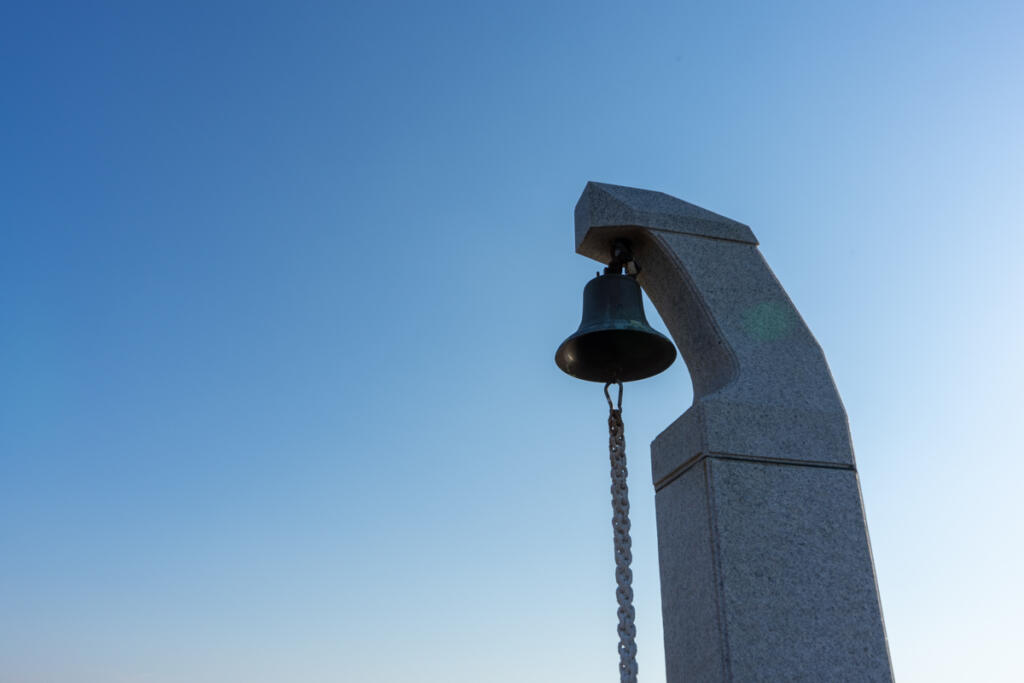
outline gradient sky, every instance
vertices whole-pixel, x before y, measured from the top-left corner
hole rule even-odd
[[[579,322],[581,288],[597,267],[572,251],[572,209],[587,179],[661,190],[753,226],[763,253],[824,348],[849,413],[895,673],[903,681],[1018,681],[1024,628],[1021,417],[1021,216],[1024,211],[1024,5],[1018,2],[696,3],[590,2],[285,3],[4,3],[0,16],[0,683],[518,682],[614,680],[617,661],[604,398],[598,385],[574,381],[556,370],[552,352]],[[678,362],[667,374],[626,387],[624,415],[630,459],[641,680],[664,681],[649,444],[692,400],[686,368]]]

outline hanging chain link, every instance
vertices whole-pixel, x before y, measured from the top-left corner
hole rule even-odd
[[[611,488],[613,515],[614,551],[616,567],[616,595],[618,603],[619,665],[621,683],[636,683],[637,679],[635,611],[633,606],[632,573],[630,566],[632,559],[631,546],[626,456],[624,438],[624,427],[621,414],[623,386],[619,381],[617,406],[613,404],[609,389],[612,383],[605,384],[604,393],[609,405],[609,449],[612,481]]]

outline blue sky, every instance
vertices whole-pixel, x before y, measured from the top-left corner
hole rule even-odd
[[[574,382],[556,370],[552,352],[578,322],[581,290],[597,265],[572,252],[572,209],[587,179],[661,190],[753,226],[766,257],[825,350],[850,417],[895,671],[902,681],[1014,680],[1024,607],[1019,426],[1024,158],[1019,3],[590,3],[7,3],[0,11],[0,675],[2,683],[229,681],[592,681],[615,676],[615,627],[604,400],[597,385]],[[641,678],[664,681],[649,443],[692,399],[683,364],[626,390]]]

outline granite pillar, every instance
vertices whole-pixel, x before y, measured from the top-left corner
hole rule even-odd
[[[892,673],[846,413],[819,345],[764,260],[750,227],[659,192],[588,182],[574,212],[577,252],[607,263],[614,238],[627,238],[642,269],[638,278],[668,328],[689,369],[694,391],[693,404],[651,444],[668,683],[691,681],[891,681]]]

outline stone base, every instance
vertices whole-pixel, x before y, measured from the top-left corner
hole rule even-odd
[[[724,456],[702,457],[656,493],[656,503],[668,682],[701,681],[892,681],[892,676],[857,477],[852,467],[785,464]]]

